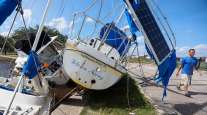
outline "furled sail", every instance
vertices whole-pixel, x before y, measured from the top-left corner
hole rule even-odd
[[[109,23],[107,24],[103,27],[102,28],[100,32],[100,39],[103,39],[101,40],[105,39],[105,43],[111,46],[116,49],[119,53],[120,55],[124,55],[128,49],[129,45],[129,41],[128,38],[125,33],[114,25],[114,23]]]
[[[16,7],[18,3],[18,0],[0,0],[0,25],[4,24],[3,23],[7,18],[8,17],[9,17]]]

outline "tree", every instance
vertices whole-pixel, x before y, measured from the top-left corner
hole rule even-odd
[[[5,39],[5,37],[0,35],[0,50],[4,50],[3,51],[6,56],[7,52],[14,52],[15,50],[14,46],[15,42],[14,40],[10,39],[8,39],[3,49],[3,46],[5,42],[6,37]]]
[[[10,37],[13,39],[16,41],[16,40],[25,39],[26,39],[27,33],[26,35],[27,31],[29,33],[36,33],[39,27],[38,25],[34,27],[35,28],[29,27],[27,30],[23,27],[22,27],[14,31],[13,35]],[[65,35],[61,34],[58,30],[54,28],[50,28],[45,26],[43,30],[50,36],[52,37],[53,36],[58,36],[57,41],[63,44],[65,43],[68,37]]]
[[[26,29],[23,27],[21,27],[15,30],[14,32],[8,39],[4,49],[5,55],[6,53],[7,52],[13,52],[15,51],[14,44],[15,46],[15,41],[21,40],[24,39],[24,40],[27,39],[27,33],[36,33],[39,27],[38,25],[34,27],[30,27]],[[59,37],[55,40],[57,41],[63,45],[64,45],[68,37],[65,35],[61,34],[58,30],[54,28],[44,27],[43,31],[44,30],[50,37],[56,36]],[[5,38],[4,36],[0,36],[0,49],[2,48],[4,41],[5,43]]]

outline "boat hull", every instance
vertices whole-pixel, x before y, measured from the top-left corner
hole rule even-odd
[[[28,115],[49,115],[49,108],[51,101],[51,99],[49,97],[45,96],[36,96],[30,95],[19,93],[18,92],[14,100],[11,108],[10,111],[11,114],[17,113],[17,115],[19,115],[25,113],[27,111]],[[1,89],[0,87],[0,109],[1,111],[5,111],[13,94],[13,92],[5,89]]]
[[[124,73],[125,73],[125,69],[120,65],[116,63],[116,61],[108,57],[99,51],[83,43],[79,43],[77,44],[73,42],[75,41],[67,41],[63,57],[63,66],[64,70],[70,77],[74,82],[88,89],[99,90],[107,89],[119,81]]]

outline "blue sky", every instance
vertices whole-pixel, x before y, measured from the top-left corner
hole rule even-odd
[[[177,41],[177,54],[180,56],[184,56],[189,48],[193,48],[197,49],[197,56],[207,56],[207,0],[154,0],[159,6],[167,18],[175,34]],[[47,18],[46,25],[57,28],[62,33],[71,36],[72,31],[71,27],[73,18],[73,14],[76,12],[80,12],[87,8],[91,4],[92,4],[94,0],[53,0],[52,4],[49,10],[49,13]],[[23,0],[23,7],[25,12],[24,16],[26,19],[28,26],[33,26],[39,24],[42,13],[47,1],[48,0]],[[101,20],[105,23],[110,22],[117,19],[121,13],[124,6],[121,0],[103,0],[102,5],[100,20]],[[98,16],[98,12],[101,6],[101,0],[97,0],[94,6],[85,13],[95,18],[99,17]],[[88,32],[89,33],[93,33],[95,26],[93,21],[89,18],[87,18],[87,23],[84,25],[87,27],[83,28],[83,32],[84,31],[82,36],[86,36]],[[0,28],[0,34],[4,35],[8,32],[11,22],[14,16],[14,12]],[[120,23],[117,23],[117,26],[121,28],[126,27],[127,23],[124,17],[122,17]],[[83,19],[83,15],[76,18],[75,24],[79,28]],[[15,29],[23,25],[20,17],[16,21],[14,29]],[[97,33],[102,25],[98,24],[95,32]],[[144,46],[140,46],[140,50],[144,50]],[[144,42],[143,41],[140,36],[139,38],[140,42]],[[78,30],[77,28],[73,30]]]

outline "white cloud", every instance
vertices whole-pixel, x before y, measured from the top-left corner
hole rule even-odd
[[[55,18],[50,21],[47,25],[49,26],[57,29],[61,32],[65,29],[71,27],[72,25],[72,23],[70,23],[68,24],[64,17],[59,17],[61,18]]]
[[[194,48],[198,50],[203,50],[207,51],[207,44],[198,44],[200,45],[196,45]]]
[[[195,46],[194,49],[196,50],[196,54],[200,57],[200,56],[205,57],[207,57],[207,44],[199,44]]]
[[[93,22],[95,21],[89,17],[86,17],[86,22],[90,22],[88,23]]]
[[[0,32],[0,35],[5,36],[9,35],[8,34],[8,32],[6,31],[2,32]]]
[[[28,24],[31,22],[32,16],[32,10],[30,9],[24,9],[23,12],[24,10],[24,14],[23,15]]]
[[[176,48],[177,52],[177,54],[180,58],[181,55],[181,57],[187,55],[187,53],[190,48],[194,48],[196,51],[196,55],[194,56],[199,57],[207,57],[207,44],[199,44],[193,47],[185,46],[181,47],[177,48],[179,47]]]

